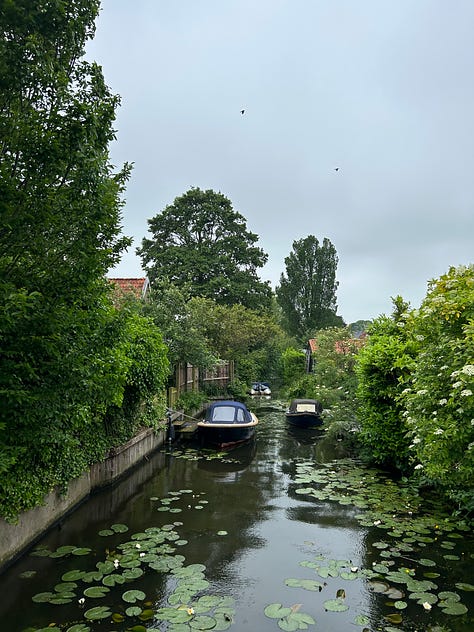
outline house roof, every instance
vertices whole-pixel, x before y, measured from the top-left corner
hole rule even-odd
[[[115,285],[117,290],[120,295],[132,294],[137,298],[145,298],[145,297],[150,285],[147,277],[140,278],[109,278],[109,281]]]
[[[317,348],[317,344],[315,339],[309,339],[308,342],[308,344],[312,353],[316,352]]]

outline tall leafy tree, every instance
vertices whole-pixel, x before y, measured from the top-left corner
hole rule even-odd
[[[245,218],[233,209],[231,202],[223,194],[197,188],[192,188],[147,222],[153,239],[144,238],[138,252],[151,281],[166,279],[179,286],[185,284],[189,287],[193,296],[211,298],[221,305],[241,304],[250,308],[269,308],[271,300],[271,287],[259,279],[257,272],[267,261],[267,255],[257,246],[258,236],[247,230]]]
[[[121,193],[128,176],[128,167],[115,174],[108,160],[108,144],[114,137],[113,123],[119,99],[106,86],[99,65],[84,60],[85,42],[93,36],[100,0],[37,0],[4,0],[0,9],[0,262],[0,381],[1,405],[0,470],[25,463],[12,477],[19,480],[42,463],[51,475],[42,477],[46,486],[55,484],[68,467],[71,474],[86,425],[100,418],[109,402],[120,403],[128,368],[123,352],[117,346],[123,336],[123,326],[108,302],[105,274],[131,241],[121,235]],[[25,503],[30,490],[25,482]]]
[[[329,239],[325,238],[321,246],[316,236],[311,235],[307,237],[293,242],[293,251],[285,258],[286,274],[281,274],[280,284],[276,289],[277,300],[281,308],[283,316],[283,323],[288,333],[302,339],[309,337],[317,330],[332,326],[340,326],[344,324],[342,318],[337,315],[336,292],[338,285],[336,274],[338,259],[335,248]]]

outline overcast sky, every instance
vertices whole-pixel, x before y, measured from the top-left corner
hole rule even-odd
[[[111,145],[111,162],[119,167],[126,161],[134,163],[123,212],[124,233],[134,237],[134,244],[110,276],[142,276],[141,262],[134,252],[148,232],[148,220],[193,186],[222,192],[246,219],[248,229],[257,234],[269,259],[259,276],[276,287],[294,241],[310,235],[331,240],[338,254],[338,312],[347,323],[392,312],[391,296],[400,295],[417,308],[425,295],[428,281],[445,273],[451,265],[468,264],[474,261],[474,0],[114,0],[103,0],[95,38],[88,47],[88,58],[101,63],[107,84],[123,99],[116,120],[117,141]]]

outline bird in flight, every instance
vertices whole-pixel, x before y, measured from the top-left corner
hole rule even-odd
[[[243,108],[240,112],[242,116],[245,112],[245,111]]]

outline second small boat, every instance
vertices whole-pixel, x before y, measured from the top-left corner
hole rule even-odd
[[[294,399],[291,402],[286,412],[286,417],[289,423],[299,427],[306,428],[320,426],[324,423],[321,415],[323,408],[321,404],[318,400],[310,399]]]

